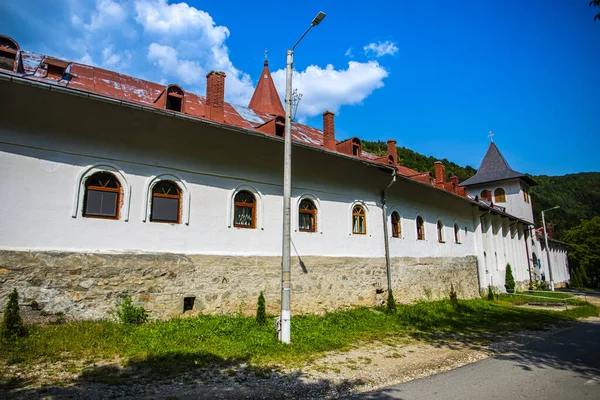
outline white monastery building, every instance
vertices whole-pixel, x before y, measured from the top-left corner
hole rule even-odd
[[[75,318],[106,318],[120,295],[128,292],[157,318],[189,313],[253,312],[259,292],[264,291],[270,313],[280,309],[284,111],[266,62],[252,99],[247,108],[224,102],[225,73],[209,72],[205,97],[189,92],[179,85],[161,85],[94,67],[22,50],[13,39],[0,35],[0,184],[0,299],[16,287],[25,303],[35,299],[48,313],[61,311]],[[395,140],[388,141],[387,155],[374,155],[363,150],[358,136],[340,142],[335,136],[333,112],[323,113],[323,130],[293,123],[292,222],[292,312],[320,312],[346,306],[382,304],[387,290],[386,254],[390,261],[390,278],[395,300],[403,302],[447,297],[452,284],[460,297],[476,297],[491,285],[503,291],[506,267],[510,263],[516,281],[524,288],[532,281],[550,280],[546,251],[535,231],[528,188],[536,183],[528,176],[513,171],[492,141],[477,175],[460,184],[457,177],[447,177],[442,162],[436,162],[435,175],[414,171],[398,163]],[[560,286],[569,280],[565,244],[551,239],[550,254],[554,283]]]

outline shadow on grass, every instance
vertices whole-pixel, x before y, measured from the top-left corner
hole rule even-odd
[[[179,354],[128,361],[124,366],[113,364],[87,367],[75,381],[64,382],[64,386],[44,386],[40,388],[26,388],[28,381],[15,379],[0,387],[0,398],[11,399],[49,398],[56,399],[115,399],[130,398],[153,399],[258,399],[337,398],[351,393],[353,388],[366,383],[359,379],[336,382],[325,379],[307,382],[303,380],[304,374],[299,371],[287,373],[276,367],[254,366],[245,358],[227,359],[208,353],[201,352],[196,354]]]

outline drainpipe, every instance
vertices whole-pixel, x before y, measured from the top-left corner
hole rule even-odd
[[[386,263],[386,267],[388,290],[388,295],[392,291],[391,272],[391,264],[389,248],[388,228],[387,223],[387,215],[386,196],[386,192],[396,181],[396,170],[394,170],[392,174],[392,179],[386,188],[382,192],[382,210],[383,224],[384,242]]]
[[[532,268],[530,259],[530,255],[528,245],[528,237],[530,233],[530,227],[528,227],[527,230],[524,230],[524,238],[526,249],[526,255],[528,267],[529,275],[529,288],[533,287],[532,286],[532,272],[531,268]]]

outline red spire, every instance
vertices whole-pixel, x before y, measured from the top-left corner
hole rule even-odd
[[[264,68],[262,72],[256,88],[248,107],[251,109],[269,114],[284,116],[285,112],[268,68],[268,61],[264,60]]]

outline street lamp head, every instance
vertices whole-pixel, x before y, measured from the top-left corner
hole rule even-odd
[[[313,20],[311,25],[314,26],[315,26],[319,25],[326,16],[326,15],[324,12],[320,11],[316,17]]]
[[[560,208],[560,206],[556,206],[545,210],[543,211],[545,212],[553,210]]]

